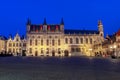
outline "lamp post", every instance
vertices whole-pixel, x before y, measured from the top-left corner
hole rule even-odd
[[[114,54],[117,58],[118,56],[118,54],[116,52],[116,47],[118,46],[114,45],[113,47],[115,51],[114,50]]]

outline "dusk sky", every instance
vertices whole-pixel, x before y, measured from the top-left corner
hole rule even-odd
[[[30,18],[33,24],[42,24],[43,22],[44,17],[46,17],[47,23],[50,24],[59,24],[61,20],[62,16],[63,17],[65,25],[65,29],[86,29],[95,30],[99,29],[97,27],[98,20],[102,20],[104,26],[104,30],[105,34],[112,34],[117,31],[120,27],[120,0],[1,0],[0,3],[0,35],[5,35],[7,38],[9,34],[13,34],[14,36],[17,32],[21,35],[25,34],[26,28],[26,24],[27,18]]]

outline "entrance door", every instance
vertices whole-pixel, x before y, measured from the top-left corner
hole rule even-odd
[[[69,54],[68,50],[66,50],[65,49],[64,54],[65,57],[69,56]]]
[[[55,51],[52,51],[52,56],[55,56]]]
[[[22,50],[22,56],[26,56],[26,50]]]
[[[36,50],[35,55],[36,56],[38,56],[38,52]]]

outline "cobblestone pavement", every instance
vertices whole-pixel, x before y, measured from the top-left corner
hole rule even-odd
[[[81,57],[63,58],[49,58],[31,57],[0,57],[0,80],[120,80],[120,61],[119,59],[115,59],[95,58]]]

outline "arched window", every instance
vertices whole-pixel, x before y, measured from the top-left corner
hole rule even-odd
[[[65,38],[65,43],[68,44],[68,38]]]
[[[72,44],[73,43],[73,39],[71,37],[70,39],[70,44]]]
[[[30,46],[32,46],[32,40],[30,40]]]
[[[60,38],[58,41],[58,45],[60,45]]]
[[[76,44],[79,44],[79,40],[80,39],[76,38]]]

